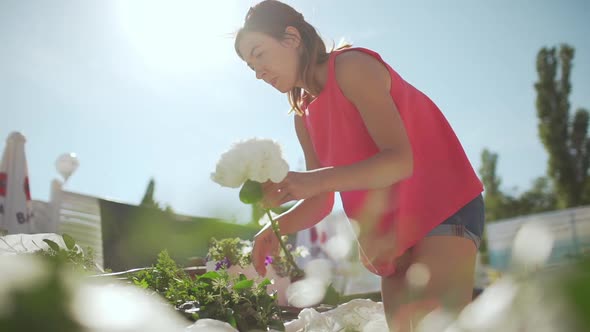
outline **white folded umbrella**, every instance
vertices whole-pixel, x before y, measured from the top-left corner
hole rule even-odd
[[[17,132],[13,132],[8,136],[0,167],[0,228],[8,232],[8,234],[29,233],[33,232],[31,221],[32,217],[32,205],[30,191],[29,187],[28,172],[24,146],[26,141],[25,137],[21,134]]]

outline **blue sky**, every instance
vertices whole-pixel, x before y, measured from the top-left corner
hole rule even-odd
[[[33,199],[48,200],[50,181],[58,176],[53,163],[60,153],[73,152],[79,156],[80,167],[64,187],[68,190],[133,204],[140,202],[150,176],[156,179],[156,199],[173,207],[178,213],[246,220],[249,209],[239,202],[236,190],[219,187],[208,178],[221,154],[235,141],[256,136],[272,138],[281,143],[291,168],[301,168],[304,161],[291,124],[286,97],[254,78],[254,74],[235,56],[231,34],[239,27],[249,6],[257,1],[139,1],[40,1],[0,0],[0,138],[4,139],[14,130],[27,136],[26,150]],[[590,2],[582,0],[550,1],[543,0],[447,1],[409,1],[289,0],[316,27],[327,41],[338,42],[343,39],[378,51],[405,79],[429,95],[440,107],[458,134],[475,169],[479,168],[481,151],[486,147],[499,154],[498,170],[504,190],[529,188],[533,179],[545,173],[547,155],[538,138],[534,87],[536,54],[541,47],[568,43],[576,48],[572,77],[571,108],[590,107],[590,39],[583,34],[590,30]]]

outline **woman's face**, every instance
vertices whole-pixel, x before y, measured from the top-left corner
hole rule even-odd
[[[298,67],[299,61],[299,40],[297,30],[289,26],[286,31],[288,34],[296,34],[297,37],[288,36],[282,40],[278,40],[266,34],[257,32],[244,32],[238,45],[238,50],[243,60],[247,63],[249,67],[255,71],[257,79],[261,79],[283,93],[289,92],[293,88],[298,85],[300,80]]]

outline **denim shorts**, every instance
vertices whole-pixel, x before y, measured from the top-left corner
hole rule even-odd
[[[425,236],[457,236],[466,238],[472,240],[477,248],[479,249],[480,244],[483,233],[485,218],[483,196],[480,194],[457,212],[431,231]]]

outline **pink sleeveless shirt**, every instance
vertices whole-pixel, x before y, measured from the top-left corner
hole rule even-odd
[[[368,243],[359,243],[361,259],[367,268],[373,273],[384,276],[394,274],[396,259],[434,228],[456,212],[483,191],[483,186],[473,169],[455,133],[437,106],[424,94],[404,80],[375,52],[364,48],[350,48],[331,52],[328,65],[328,76],[323,90],[310,104],[304,104],[304,121],[321,167],[346,165],[366,159],[379,152],[378,148],[369,133],[357,108],[344,96],[337,83],[335,73],[335,58],[340,53],[354,50],[363,52],[374,57],[386,66],[391,76],[391,96],[402,118],[413,152],[413,172],[411,177],[390,186],[386,208],[379,211],[378,234],[387,234],[395,244],[394,249],[371,258],[364,255],[362,249]],[[344,210],[349,218],[357,220],[363,212],[367,198],[372,192],[368,190],[340,192]]]

